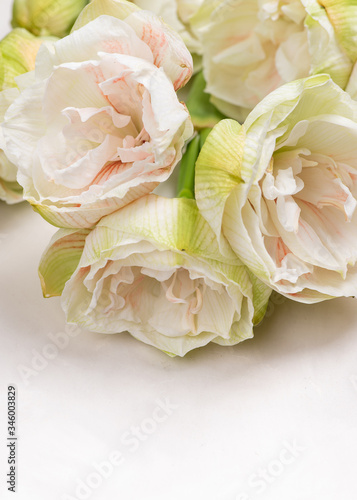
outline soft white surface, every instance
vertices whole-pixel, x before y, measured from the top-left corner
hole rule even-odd
[[[0,38],[3,38],[11,28],[10,23],[11,18],[12,0],[1,0],[0,9]]]
[[[107,336],[83,332],[68,341],[68,345],[43,366],[39,365],[38,356],[44,350],[51,356],[52,335],[66,330],[58,299],[43,300],[37,275],[38,261],[54,230],[25,204],[13,207],[0,203],[0,321],[1,343],[0,366],[0,499],[15,498],[19,500],[71,500],[77,498],[101,500],[354,500],[357,496],[356,470],[357,452],[357,304],[354,299],[343,299],[312,306],[307,306],[286,301],[275,301],[266,320],[256,331],[256,338],[232,348],[210,346],[193,352],[183,359],[173,359],[125,335]],[[6,491],[6,388],[11,382],[18,385],[18,488],[15,496]],[[77,481],[96,480],[94,463],[107,462],[114,449],[122,452],[124,460],[97,488],[76,497]],[[157,400],[169,399],[177,408],[161,423],[148,422],[157,406]],[[149,432],[136,450],[125,441],[125,434],[131,427],[141,425]],[[8,14],[10,1],[1,0],[2,30],[5,35],[3,16]],[[286,442],[299,445],[295,456],[286,451]],[[26,367],[33,370],[26,383],[21,372]],[[266,468],[268,472],[267,480],[257,481]]]

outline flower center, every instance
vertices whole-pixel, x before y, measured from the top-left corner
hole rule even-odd
[[[347,159],[335,158],[331,155],[312,152],[303,148],[274,153],[273,160],[270,167],[261,181],[260,186],[263,196],[262,203],[264,207],[263,233],[266,248],[278,269],[275,275],[276,281],[283,280],[289,273],[289,281],[296,281],[302,276],[308,277],[312,272],[314,266],[335,270],[345,275],[348,264],[354,264],[357,259],[357,218],[356,214],[357,169],[349,164]],[[296,273],[292,277],[292,270]]]
[[[135,266],[122,268],[118,262],[108,261],[105,267],[97,272],[96,275],[86,280],[86,286],[93,295],[92,301],[87,313],[92,313],[97,307],[105,316],[114,317],[119,314],[121,318],[138,323],[142,322],[155,324],[155,328],[162,333],[166,334],[165,330],[172,328],[171,336],[182,334],[182,330],[189,334],[197,335],[197,328],[198,316],[202,310],[207,287],[204,279],[183,268],[164,271]],[[167,315],[174,317],[177,324],[168,324]],[[222,287],[216,286],[218,292],[220,293]]]

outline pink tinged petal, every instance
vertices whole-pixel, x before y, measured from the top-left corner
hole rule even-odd
[[[139,118],[143,115],[144,128],[151,138],[155,131],[159,134],[169,131],[177,130],[181,125],[189,123],[188,119],[189,115],[185,106],[178,102],[176,93],[170,81],[162,68],[157,69],[156,67],[144,61],[128,56],[120,56],[121,63],[127,67],[127,72],[125,77],[130,85],[125,91],[125,98],[118,102],[112,100],[113,94],[118,93],[114,85],[112,89],[110,87],[116,83],[113,79],[107,81],[100,85],[102,91],[111,101],[114,107],[121,113],[126,114],[125,109],[126,103],[129,99],[133,99],[134,103],[130,103],[129,109],[132,109],[135,102],[137,102]],[[157,130],[153,127],[149,128],[149,124],[145,123],[144,115],[147,109],[145,104],[149,100],[154,111]],[[105,60],[111,64],[112,56],[105,55]],[[130,91],[134,86],[135,93],[131,96]],[[137,126],[138,132],[142,127]],[[133,111],[131,115],[133,119]]]
[[[296,256],[292,253],[288,253],[284,258],[281,263],[281,267],[277,268],[272,277],[273,282],[276,283],[287,281],[287,282],[295,284],[303,277],[307,277],[311,275],[314,270],[314,266],[303,261]]]
[[[345,275],[347,271],[347,265],[354,265],[357,259],[357,215],[356,213],[351,222],[346,222],[343,213],[328,205],[322,209],[317,209],[314,205],[300,201],[299,204],[301,208],[301,217],[314,228],[315,231],[328,250],[334,257],[339,264],[334,270]]]
[[[111,136],[106,136],[103,142],[97,147],[88,151],[84,156],[77,159],[70,165],[57,165],[56,169],[51,170],[51,180],[60,185],[68,187],[70,189],[82,189],[89,185],[107,162],[112,158],[116,151],[121,139]],[[39,142],[39,147],[40,159],[43,170],[46,171],[46,166],[51,159],[51,155],[53,152],[53,145],[51,144],[48,149],[47,139],[46,137]]]
[[[296,283],[301,276],[311,273],[313,270],[313,266],[306,263],[293,254],[280,237],[278,238],[266,238],[266,247],[269,253],[276,265],[276,269],[272,275],[272,279],[273,283],[278,283],[283,280],[287,281],[290,283]]]
[[[110,103],[115,109],[119,113],[123,115],[130,115],[138,133],[142,127],[142,107],[141,100],[142,102],[141,88],[129,70],[125,70],[120,76],[107,80],[99,85],[100,88],[103,93],[108,99]]]
[[[103,185],[111,178],[112,178],[117,175],[124,170],[128,168],[130,168],[130,166],[124,165],[119,161],[115,161],[117,162],[112,162],[104,166],[101,170],[92,181],[90,185]]]
[[[343,184],[347,187],[348,187],[355,197],[357,197],[357,191],[356,193],[357,185],[357,169],[353,166],[340,162],[338,162],[338,169],[336,173],[340,178]]]
[[[312,168],[304,169],[301,175],[305,185],[304,189],[296,197],[300,199],[313,204],[318,208],[326,206],[332,206],[344,212],[346,220],[350,221],[356,208],[357,203],[350,191],[332,171],[326,168]]]
[[[120,159],[122,163],[141,161],[146,160],[150,163],[154,163],[155,159],[153,152],[151,151],[151,147],[149,143],[145,143],[140,146],[135,146],[127,148],[117,148],[117,154]]]
[[[276,205],[273,201],[269,201],[268,204],[270,214],[275,224],[279,231],[279,233],[285,244],[293,254],[306,263],[332,269],[339,269],[339,263],[327,248],[316,232],[314,227],[304,220],[304,214],[302,208],[301,203],[298,203],[301,210],[301,214],[299,220],[298,231],[294,232],[286,231],[284,227],[281,224],[277,215]],[[320,210],[313,206],[311,208],[316,208],[317,215]]]
[[[177,90],[186,84],[193,72],[193,64],[192,57],[179,35],[156,16],[147,11],[138,11],[128,16],[125,20],[134,30],[140,39],[146,43],[150,48],[154,58],[153,62],[158,67],[162,67],[174,85],[175,90]]]
[[[132,136],[126,136],[123,141],[123,147],[127,149],[132,148],[134,148],[136,145],[136,141],[134,137]]]
[[[181,129],[181,132],[184,136],[184,141],[192,136],[193,130],[191,122],[189,119],[189,114],[186,107],[177,100],[176,94],[165,74],[162,70],[157,70],[155,76],[149,79],[142,80],[145,88],[142,94],[142,110],[144,127],[151,139],[155,139],[156,148],[159,153],[165,150],[177,134],[181,127],[185,126],[185,131]]]
[[[130,116],[122,115],[118,114],[112,107],[107,107],[102,109],[90,108],[85,108],[81,110],[70,108],[65,109],[63,113],[71,122],[63,128],[63,133],[67,140],[66,149],[69,151],[73,150],[77,152],[76,158],[83,156],[91,149],[93,149],[102,143],[108,134],[118,139],[118,144],[121,145],[122,141],[120,139],[130,132],[136,134],[136,129],[132,124]],[[107,161],[112,158],[108,157]],[[65,157],[68,158],[68,153]]]
[[[152,52],[148,46],[138,37],[133,28],[123,21],[111,16],[101,16],[62,39],[47,47],[43,45],[37,58],[36,65],[36,74],[39,78],[44,79],[49,77],[55,67],[68,62],[79,62],[91,60],[97,54],[101,52],[130,55],[144,59],[153,63],[153,57]]]
[[[266,248],[269,254],[272,258],[276,266],[279,267],[281,263],[287,254],[291,252],[287,246],[286,246],[281,237],[266,237],[264,239]]]
[[[93,118],[99,115],[97,120],[94,123],[104,128],[102,133],[114,133],[113,126],[118,129],[126,127],[131,122],[131,117],[128,115],[119,114],[113,107],[107,106],[99,109],[91,107],[81,108],[80,109],[71,107],[63,109],[62,113],[70,119],[71,124],[78,123],[78,122],[85,123],[89,121]]]

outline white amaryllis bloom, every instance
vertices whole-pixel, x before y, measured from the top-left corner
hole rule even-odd
[[[45,297],[62,295],[62,303],[68,322],[78,324],[98,333],[116,333],[128,331],[136,338],[173,355],[182,356],[190,350],[205,345],[211,341],[223,345],[232,345],[251,337],[253,324],[259,322],[264,315],[271,290],[257,280],[233,254],[225,258],[220,254],[214,233],[200,214],[194,201],[186,199],[167,199],[152,195],[147,195],[115,213],[103,218],[88,235],[86,230],[60,230],[54,237],[42,258],[39,270]]]
[[[196,13],[203,2],[203,0],[132,0],[136,5],[143,9],[149,10],[162,17],[164,21],[179,33],[191,53],[198,55],[202,53],[201,43],[196,35],[193,31],[190,24],[192,18]]]
[[[221,249],[224,253],[228,241],[239,258],[264,282],[288,297],[301,302],[315,302],[334,297],[357,295],[357,104],[326,75],[318,75],[284,85],[265,98],[250,114],[243,126],[232,120],[224,120],[217,125],[206,141],[196,167],[196,196],[198,205],[202,213],[220,239]]]
[[[206,0],[192,21],[195,32],[199,34],[203,49],[203,67],[207,86],[206,91],[213,96],[212,101],[224,114],[242,121],[251,109],[270,92],[285,83],[317,73],[328,73],[338,85],[345,89],[357,57],[350,51],[345,50],[341,40],[349,39],[349,45],[356,44],[356,37],[350,38],[352,33],[356,34],[357,6],[350,0],[333,1],[325,0]],[[323,3],[330,4],[328,9],[324,7]],[[339,6],[336,12],[335,4]],[[345,11],[341,4],[345,5]]]
[[[101,16],[59,41],[40,49],[32,81],[7,111],[3,126],[7,155],[19,169],[18,180],[24,189],[24,197],[48,222],[61,227],[91,227],[101,218],[151,191],[161,182],[167,179],[182,156],[182,148],[194,131],[186,107],[179,102],[175,91],[191,76],[192,60],[181,39],[166,28],[160,20],[143,11],[135,11],[123,21],[109,16]],[[147,36],[147,30],[151,30],[151,36]]]
[[[35,58],[43,40],[32,35],[24,29],[18,28],[9,33],[0,43],[0,124],[3,122],[5,114],[9,106],[18,96],[19,92],[16,86],[16,77],[26,72],[34,70],[35,64]],[[22,187],[16,182],[17,172],[17,168],[7,157],[3,150],[5,146],[4,140],[1,128],[0,129],[0,199],[10,204],[16,203],[22,201]]]

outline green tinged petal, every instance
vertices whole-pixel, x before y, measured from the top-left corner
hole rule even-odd
[[[15,181],[11,182],[4,180],[0,175],[0,200],[4,200],[8,204],[14,204],[23,201],[22,192],[23,192],[22,187]],[[1,157],[0,159],[0,171],[1,169]],[[0,153],[4,153],[1,150]]]
[[[196,164],[195,191],[198,206],[203,216],[208,220],[216,235],[220,239],[221,251],[227,253],[227,248],[224,239],[220,237],[223,213],[226,201],[233,189],[242,182],[241,173],[242,156],[245,140],[245,129],[236,121],[227,119],[220,122],[216,125],[208,136],[202,148]]]
[[[29,31],[38,36],[54,36],[62,38],[68,34],[74,22],[82,10],[88,2],[88,0],[14,0],[12,26],[25,28]]]
[[[35,59],[40,46],[44,41],[34,36],[25,29],[18,28],[15,29],[0,42],[0,58],[1,62],[0,67],[0,90],[7,88],[16,86],[15,79],[18,76],[22,74],[33,70],[35,66]]]
[[[260,323],[263,319],[267,310],[269,299],[273,290],[267,286],[256,276],[249,270],[248,271],[251,282],[253,286],[253,303],[254,311],[253,324],[256,325]]]
[[[236,263],[237,259],[231,250],[227,258],[221,256],[215,235],[200,213],[194,200],[184,198],[178,199],[167,199],[152,195],[148,195],[116,212],[103,218],[96,227],[103,227],[118,232],[118,227],[123,233],[154,242],[163,248],[213,260],[222,260],[227,262]],[[112,236],[108,234],[105,240],[110,247],[112,243]]]
[[[305,20],[305,25],[308,32],[309,49],[311,54],[311,61],[312,63],[311,74],[326,73],[343,89],[346,87],[352,68],[352,62],[339,43],[340,38],[334,26],[329,17],[328,13],[317,0],[302,0],[308,14]]]
[[[343,49],[353,63],[357,61],[357,0],[319,0],[320,5],[324,8],[329,19],[335,30],[337,39]]]
[[[261,150],[265,149],[266,121],[259,113],[253,130],[246,136],[246,123],[242,126],[234,120],[222,120],[210,133],[202,149],[196,165],[195,193],[198,207],[203,216],[209,223],[219,241],[220,251],[225,255],[232,250],[227,241],[228,236],[232,239],[231,232],[239,241],[239,246],[245,247],[241,254],[251,266],[256,274],[261,277],[266,277],[264,273],[264,266],[256,265],[254,252],[252,252],[249,238],[241,222],[239,203],[244,203],[246,194],[258,168],[264,168],[259,164],[264,155]],[[258,311],[255,322],[259,322],[265,313],[265,308],[261,309],[264,302],[264,296],[262,299],[256,298]],[[238,205],[237,209],[227,208],[236,200]],[[222,231],[222,226],[234,228],[229,232]],[[255,293],[256,297],[260,297],[259,286]],[[265,109],[263,100],[261,107]],[[265,125],[260,126],[259,122]]]
[[[89,232],[88,230],[72,230],[62,229],[57,231],[51,240],[49,245],[42,256],[39,267],[39,275],[41,282],[42,289],[44,297],[60,296],[66,283],[70,278],[76,269],[82,254],[86,237]]]

